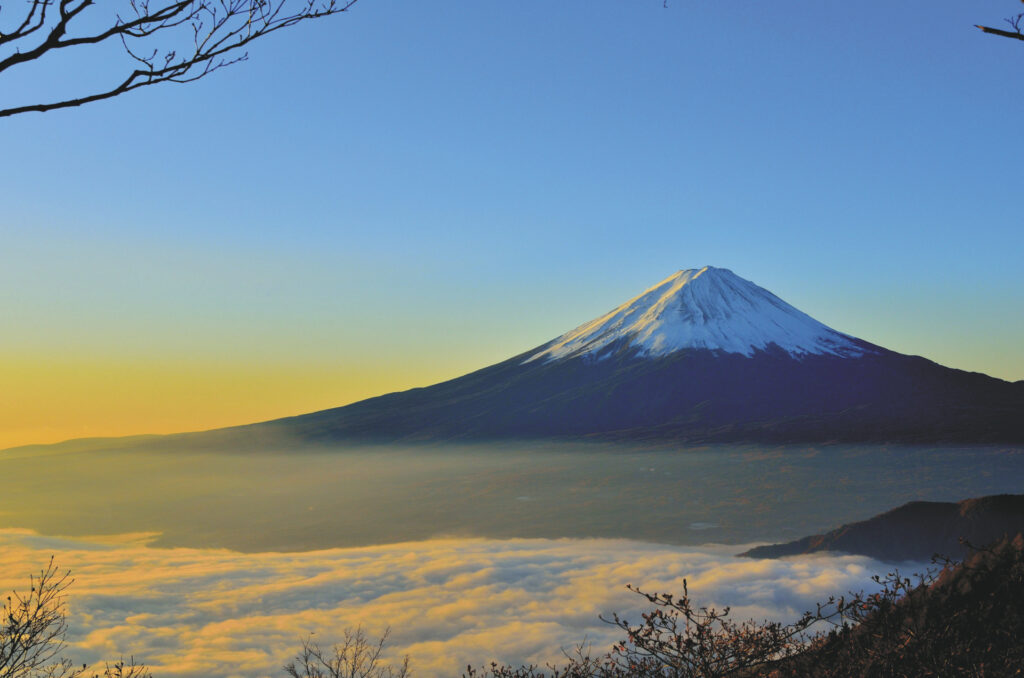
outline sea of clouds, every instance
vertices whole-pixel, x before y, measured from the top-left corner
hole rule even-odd
[[[283,675],[281,668],[309,636],[326,646],[341,640],[344,628],[361,626],[373,637],[390,628],[389,657],[409,654],[415,676],[459,676],[468,664],[499,662],[541,664],[561,658],[561,650],[585,640],[599,650],[622,638],[622,632],[598,619],[615,611],[637,621],[646,601],[624,587],[629,583],[651,592],[678,592],[686,578],[692,598],[701,605],[732,606],[734,617],[791,620],[832,594],[872,588],[871,576],[890,569],[883,563],[856,556],[818,556],[779,560],[750,560],[733,556],[745,546],[679,547],[624,540],[593,539],[523,540],[443,539],[376,546],[287,553],[251,553],[195,548],[160,549],[146,545],[155,535],[123,535],[117,538],[55,538],[24,530],[0,529],[0,591],[26,588],[30,576],[55,556],[56,563],[75,577],[68,594],[70,632],[67,655],[89,664],[131,655],[150,666],[156,678],[262,677]]]

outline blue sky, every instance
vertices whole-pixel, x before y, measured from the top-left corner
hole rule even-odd
[[[896,350],[1009,379],[1024,379],[1024,242],[1018,198],[1024,174],[1015,141],[1024,101],[1020,80],[1024,45],[977,32],[973,23],[997,24],[1019,6],[1011,2],[794,3],[610,1],[522,2],[361,0],[349,14],[286,30],[253,45],[249,61],[190,85],[154,87],[87,107],[2,119],[4,214],[0,216],[1,368],[38,388],[38,405],[50,407],[72,371],[86,395],[89,376],[106,365],[124,379],[149,383],[122,396],[136,400],[168,371],[189,371],[191,388],[210,395],[245,374],[245,393],[260,394],[262,404],[246,409],[241,391],[218,420],[183,416],[159,425],[162,431],[198,428],[305,411],[464,373],[532,347],[622,302],[681,268],[722,265],[770,290],[829,325]],[[11,102],[77,88],[116,61],[117,53],[98,50],[69,64],[56,59],[7,80]],[[88,433],[150,429],[141,413],[125,428],[114,401]],[[166,411],[171,395],[152,399]]]

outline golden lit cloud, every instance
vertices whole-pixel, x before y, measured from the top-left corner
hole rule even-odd
[[[161,678],[277,675],[307,634],[327,644],[341,637],[342,629],[362,624],[371,635],[391,627],[390,657],[410,653],[418,676],[457,675],[468,663],[557,661],[566,649],[585,639],[600,649],[619,639],[620,634],[597,617],[615,611],[638,614],[641,600],[624,589],[627,582],[655,591],[680,591],[685,576],[700,604],[732,605],[738,616],[793,618],[830,594],[870,587],[870,575],[885,566],[862,557],[818,557],[780,561],[755,561],[735,558],[738,547],[683,548],[622,540],[442,540],[294,553],[240,553],[226,550],[148,547],[137,534],[118,543],[47,537],[24,530],[0,530],[0,591],[19,587],[52,555],[76,577],[70,596],[72,653],[89,663],[130,653],[148,663]]]

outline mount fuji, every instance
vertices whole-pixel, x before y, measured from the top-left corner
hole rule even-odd
[[[540,438],[583,438],[694,442],[951,442],[1024,443],[1024,382],[1011,383],[980,374],[951,369],[923,358],[900,354],[829,328],[760,287],[726,269],[707,267],[680,271],[604,315],[527,352],[481,370],[433,386],[385,395],[334,409],[227,430],[261,434],[282,433],[314,443],[350,440],[394,442]]]
[[[774,346],[795,357],[811,354],[823,354],[852,357],[872,352],[868,345],[833,330],[794,308],[771,293],[725,269],[706,267],[680,271],[601,317],[583,325],[552,341],[526,360],[562,360],[577,356],[601,359],[607,349],[626,343],[645,357],[663,356],[685,349],[702,349],[750,356]]]

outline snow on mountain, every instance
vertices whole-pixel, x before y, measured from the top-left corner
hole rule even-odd
[[[661,356],[686,348],[706,349],[750,356],[773,345],[796,357],[811,354],[828,354],[846,357],[860,356],[871,351],[850,337],[828,327],[783,301],[770,292],[736,275],[729,270],[707,266],[700,269],[682,270],[608,313],[557,338],[526,359],[524,363],[539,360],[550,361],[579,356],[601,359],[604,349],[624,342],[646,356]]]

